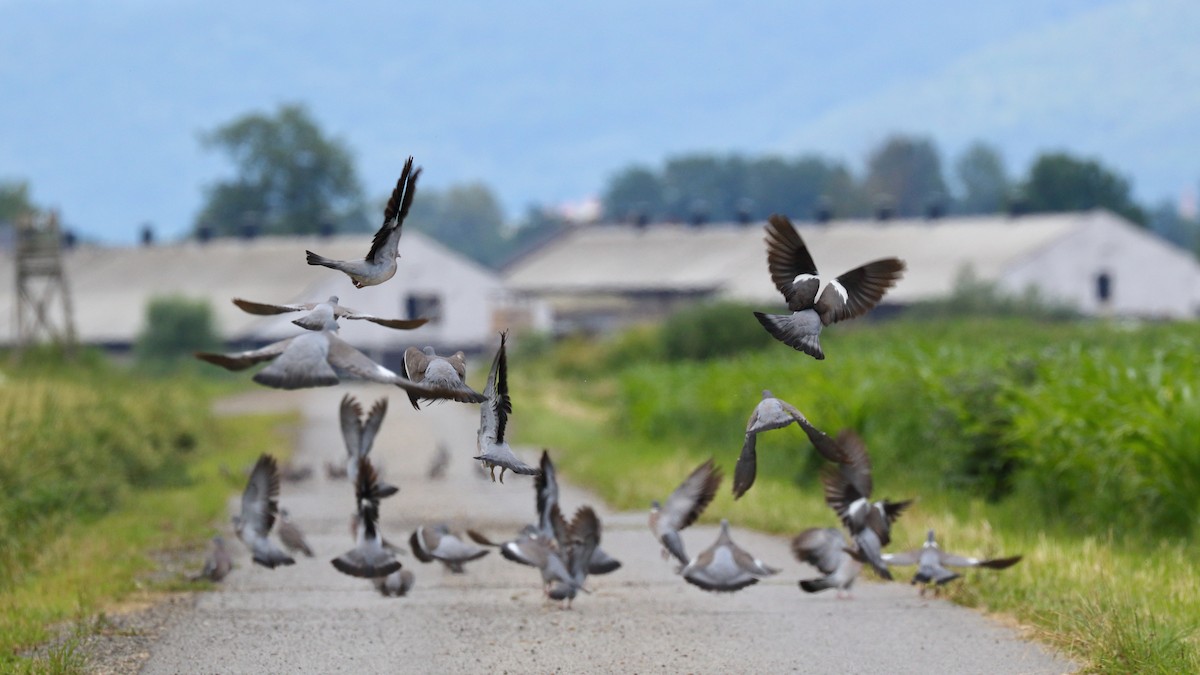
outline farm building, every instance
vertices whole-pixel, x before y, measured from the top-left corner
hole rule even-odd
[[[289,322],[300,315],[256,316],[244,313],[230,301],[235,297],[276,304],[322,301],[335,294],[344,306],[385,318],[429,317],[431,322],[413,331],[396,331],[363,321],[341,321],[340,336],[374,358],[395,366],[405,347],[432,345],[440,351],[461,349],[476,352],[493,348],[504,299],[505,293],[499,275],[465,258],[417,232],[406,232],[400,242],[401,258],[396,276],[384,284],[357,290],[343,273],[305,263],[305,249],[336,259],[362,258],[370,244],[370,234],[323,237],[260,237],[252,239],[227,238],[116,248],[78,245],[63,252],[63,262],[74,308],[75,331],[79,342],[118,351],[129,349],[142,329],[147,303],[154,297],[176,295],[210,302],[220,334],[227,343],[240,348],[264,344],[297,334],[301,330]],[[0,256],[0,339],[10,343],[16,339],[13,256]]]
[[[885,296],[884,304],[901,305],[950,296],[964,272],[1014,294],[1035,286],[1043,297],[1072,305],[1085,314],[1156,318],[1193,318],[1200,314],[1200,264],[1193,256],[1112,213],[1099,211],[1014,216],[998,215],[897,220],[853,220],[797,224],[821,273],[836,275],[878,257],[897,256],[908,262],[905,277]],[[558,332],[601,331],[635,320],[659,316],[686,302],[719,298],[783,306],[767,272],[762,223],[693,226],[676,224],[579,226],[509,266],[504,282],[516,298],[547,301],[554,316],[548,327]]]

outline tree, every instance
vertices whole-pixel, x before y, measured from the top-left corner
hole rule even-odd
[[[933,201],[942,199],[946,192],[938,151],[931,140],[897,135],[888,139],[869,155],[866,187],[872,199],[881,200],[886,198],[897,216],[920,216]]]
[[[705,221],[728,221],[735,218],[739,207],[739,199],[745,195],[744,186],[746,169],[744,160],[736,156],[725,158],[710,155],[696,154],[669,159],[664,167],[662,179],[664,206],[670,217],[687,220],[698,219]]]
[[[342,231],[366,231],[373,227],[365,212],[361,189],[350,151],[341,140],[327,137],[302,104],[281,105],[274,115],[255,113],[247,114],[200,136],[203,147],[225,153],[236,167],[237,175],[233,181],[219,182],[206,189],[206,201],[196,220],[196,226],[208,226],[214,234],[237,234],[246,226],[255,227],[268,234],[317,234],[326,223]]]
[[[498,200],[490,189],[481,182],[452,186],[444,191],[424,190],[414,202],[405,226],[425,233],[446,246],[486,266],[495,268],[508,257],[508,246],[503,233],[504,215]]]
[[[1023,186],[1024,198],[1029,209],[1036,212],[1076,211],[1100,208],[1107,208],[1143,226],[1148,222],[1145,211],[1133,200],[1129,181],[1094,160],[1077,158],[1064,152],[1042,153],[1035,161]]]
[[[955,173],[962,190],[957,199],[957,210],[962,213],[971,214],[999,213],[1006,206],[1010,189],[1010,183],[1001,157],[996,149],[982,142],[976,142],[966,149],[955,162]]]
[[[24,181],[2,181],[0,185],[0,223],[10,224],[23,214],[35,213],[40,209],[30,200],[28,183]]]
[[[640,166],[630,166],[618,172],[610,178],[602,199],[603,212],[608,219],[623,221],[649,219],[664,212],[662,184],[658,176],[650,169]]]

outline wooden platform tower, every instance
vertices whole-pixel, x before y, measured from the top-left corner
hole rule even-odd
[[[62,263],[63,240],[59,225],[57,212],[51,211],[47,214],[32,214],[18,218],[15,229],[17,338],[17,354],[32,345],[45,341],[59,345],[68,353],[74,350],[76,339],[71,298]]]

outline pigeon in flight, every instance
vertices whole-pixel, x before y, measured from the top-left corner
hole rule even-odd
[[[190,578],[193,582],[202,579],[206,579],[213,582],[218,582],[224,579],[232,569],[232,560],[225,546],[225,541],[222,536],[218,535],[212,538],[212,549],[207,558],[201,573]]]
[[[291,521],[287,510],[280,508],[279,513],[279,518],[276,532],[281,542],[290,553],[302,553],[308,557],[313,557],[313,552],[306,541],[304,535],[295,524]]]
[[[494,358],[485,387],[485,399],[481,406],[481,418],[478,433],[478,450],[480,454],[473,458],[480,461],[484,467],[488,468],[493,481],[495,480],[495,467],[501,467],[500,481],[502,484],[505,470],[524,475],[536,475],[538,470],[522,462],[511,449],[505,438],[507,420],[512,411],[511,399],[508,392],[507,375],[506,342],[507,332],[502,332],[500,346]]]
[[[900,278],[905,268],[905,262],[894,257],[877,260],[860,266],[829,281],[818,296],[823,282],[805,244],[790,220],[776,213],[770,217],[766,230],[768,268],[775,285],[787,302],[791,315],[777,315],[754,312],[755,316],[771,335],[785,344],[818,359],[825,359],[818,337],[822,328],[836,322],[861,316],[873,308]]]
[[[413,159],[410,155],[403,168],[401,175],[385,208],[383,224],[374,236],[370,250],[363,260],[339,261],[326,258],[310,251],[306,251],[308,265],[319,265],[342,271],[349,276],[355,287],[360,288],[381,284],[394,276],[397,268],[398,248],[403,222],[409,211],[415,195],[416,183],[422,168],[412,169]]]
[[[559,491],[556,476],[556,470],[546,450],[543,450],[535,482],[536,504],[538,519],[537,530],[545,543],[562,539],[561,531],[556,529],[556,519],[561,519],[561,515],[555,511],[559,508]],[[622,563],[609,555],[598,546],[594,549],[587,572],[592,575],[601,575],[610,573],[621,567]]]
[[[269,540],[268,536],[276,520],[280,482],[277,463],[273,456],[262,453],[253,468],[246,487],[243,491],[240,514],[233,517],[233,524],[238,537],[252,553],[253,562],[272,569],[278,566],[294,564],[294,559],[285,553]]]
[[[364,419],[361,405],[353,395],[345,394],[341,401],[339,409],[340,426],[346,449],[346,474],[352,483],[357,484],[357,471],[361,458],[369,455],[387,411],[388,403],[386,397],[376,401]]]
[[[257,302],[236,298],[231,301],[245,312],[256,315],[275,315],[293,312],[307,312],[304,316],[291,321],[296,325],[309,330],[322,330],[328,321],[342,319],[367,321],[390,328],[401,330],[410,330],[415,329],[427,323],[429,319],[386,319],[362,313],[340,305],[338,296],[331,296],[327,301],[320,303],[273,304]]]
[[[753,411],[747,423],[743,446],[735,467],[733,486],[733,492],[735,500],[744,495],[755,483],[757,462],[756,445],[757,435],[762,432],[782,428],[794,423],[802,428],[812,444],[825,459],[835,462],[842,461],[841,449],[834,440],[812,425],[800,411],[790,404],[777,398],[768,390],[763,390],[762,398]]]
[[[689,561],[679,532],[694,523],[714,497],[722,479],[721,471],[710,458],[694,470],[668,497],[664,506],[657,501],[652,502],[649,523],[651,530],[662,545],[664,558],[674,556],[682,566],[687,566]]]
[[[516,539],[500,543],[495,543],[485,536],[474,530],[468,530],[467,535],[480,545],[498,548],[505,559],[538,569],[541,574],[543,583],[543,592],[548,595],[552,584],[557,581],[570,584],[573,578],[560,551],[559,543],[555,537],[548,538],[542,535],[535,525],[526,525],[520,532]],[[558,522],[556,531],[562,533],[561,537],[564,541],[568,540],[567,527],[556,505],[552,510]]]
[[[686,565],[681,572],[685,580],[705,590],[715,592],[733,592],[754,584],[764,577],[776,574],[779,570],[769,567],[733,542],[730,535],[728,520],[722,520],[719,536],[714,544],[699,554]]]
[[[461,402],[479,403],[484,401],[485,397],[468,386],[465,381],[466,375],[465,352],[459,351],[450,356],[438,356],[432,347],[427,346],[423,350],[410,346],[404,353],[402,375],[417,383],[435,387],[448,392],[458,392],[457,395],[441,396]],[[418,402],[423,397],[410,391],[409,398],[414,409],[420,409]],[[435,399],[424,398],[427,402]]]
[[[481,558],[491,552],[468,543],[452,533],[445,524],[430,527],[420,526],[410,536],[410,547],[413,553],[421,562],[426,563],[437,560],[443,563],[450,572],[460,574],[465,572],[463,564]]]
[[[837,588],[837,598],[850,597],[849,589],[857,578],[862,568],[862,563],[855,559],[845,550],[847,543],[841,529],[831,528],[808,528],[794,538],[791,544],[793,554],[797,559],[818,569],[825,576],[814,579],[800,580],[799,587],[806,592],[813,593],[832,588]]]
[[[553,582],[548,593],[549,599],[565,601],[568,610],[579,590],[584,590],[584,583],[588,575],[592,557],[600,542],[601,526],[598,518],[591,506],[584,506],[579,508],[567,529],[567,540],[559,542],[560,551],[565,558],[569,579],[564,580],[560,579]]]
[[[383,536],[379,528],[379,508],[381,500],[394,492],[388,492],[378,481],[377,474],[368,457],[359,457],[359,464],[356,474],[356,497],[358,516],[356,531],[356,544],[354,548],[331,561],[334,567],[345,574],[356,577],[372,579],[384,578],[400,570],[402,564],[395,559],[394,553],[385,546]]]
[[[945,567],[977,567],[991,569],[1004,569],[1012,566],[1022,559],[1021,555],[1002,558],[984,559],[960,556],[943,551],[937,543],[934,530],[930,529],[927,534],[927,539],[922,548],[893,554],[884,554],[882,559],[890,565],[918,565],[918,569],[911,581],[912,584],[923,584],[920,592],[923,596],[929,584],[940,586],[959,577],[958,573],[950,571]]]

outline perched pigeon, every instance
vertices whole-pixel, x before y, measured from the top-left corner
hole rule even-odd
[[[430,527],[420,526],[410,536],[410,547],[420,562],[426,563],[437,560],[443,563],[452,573],[461,574],[465,572],[464,564],[487,555],[490,551],[471,545],[452,533],[445,524]]]
[[[388,403],[386,397],[376,401],[364,419],[361,405],[352,395],[347,394],[342,398],[339,408],[339,416],[340,426],[346,450],[346,475],[353,483],[357,483],[357,470],[360,458],[368,456],[387,412]]]
[[[359,460],[356,485],[356,497],[358,516],[355,548],[330,561],[334,567],[347,575],[371,579],[384,578],[401,569],[401,564],[384,544],[384,540],[379,527],[379,502],[385,497],[375,471],[368,457],[362,456]]]
[[[950,571],[945,567],[978,567],[992,569],[1004,569],[1018,563],[1023,557],[1019,555],[1010,557],[991,559],[981,559],[956,555],[943,551],[936,542],[934,530],[929,529],[927,539],[922,548],[893,554],[883,554],[884,561],[891,565],[918,565],[918,569],[911,581],[912,584],[922,583],[921,595],[930,583],[940,586],[959,577],[958,573]]]
[[[413,575],[408,569],[401,569],[382,578],[376,578],[372,580],[374,585],[378,592],[386,597],[401,597],[407,595],[408,591],[414,586],[415,580]]]
[[[681,573],[685,580],[707,591],[720,592],[733,592],[754,584],[764,577],[776,574],[779,570],[769,567],[733,542],[730,536],[728,520],[722,520],[719,536],[714,544],[694,558],[684,567]]]
[[[280,509],[278,525],[276,529],[277,535],[284,546],[291,553],[301,552],[308,557],[313,557],[313,553],[301,531],[290,519],[286,509]]]
[[[459,392],[455,395],[443,396],[439,398],[451,398],[457,401],[479,403],[484,401],[485,397],[468,386],[465,381],[466,375],[465,352],[459,351],[450,356],[438,356],[432,347],[427,346],[422,350],[410,346],[404,353],[403,363],[404,369],[403,376],[415,382],[439,388],[448,392]],[[431,401],[436,399],[409,392],[409,399],[414,409],[419,409],[419,400]]]
[[[721,471],[710,458],[694,470],[668,497],[664,506],[660,506],[659,501],[653,501],[649,521],[650,528],[663,547],[663,556],[673,555],[683,567],[690,563],[679,532],[695,522],[714,497],[722,479]]]
[[[589,506],[579,507],[567,530],[568,537],[566,541],[560,541],[560,552],[564,556],[569,577],[567,580],[558,579],[551,584],[548,596],[552,599],[565,601],[568,610],[574,598],[580,590],[584,590],[584,585],[594,552],[600,543],[601,529],[600,522],[593,509]]]
[[[822,328],[836,322],[861,316],[873,308],[902,275],[906,263],[894,257],[877,260],[858,267],[831,280],[817,297],[823,283],[805,244],[793,225],[785,216],[771,215],[766,230],[768,268],[774,283],[787,302],[791,315],[774,315],[755,312],[755,316],[768,332],[783,343],[818,359],[825,359],[818,337]]]
[[[805,592],[813,593],[832,588],[837,588],[837,598],[849,597],[849,589],[857,578],[863,565],[846,552],[847,543],[841,530],[837,528],[810,528],[797,535],[792,542],[792,552],[798,560],[816,568],[825,576],[814,579],[800,580],[799,585]]]
[[[268,537],[277,516],[280,481],[276,460],[271,455],[262,454],[254,466],[243,494],[240,514],[233,517],[233,523],[238,537],[251,551],[254,563],[273,569],[278,566],[294,564],[295,560],[273,544]]]
[[[284,389],[296,389],[337,385],[340,381],[339,372],[373,382],[395,385],[424,397],[435,398],[450,398],[458,393],[434,386],[415,383],[376,363],[336,335],[337,323],[332,321],[324,330],[306,332],[300,335],[273,343],[259,349],[227,354],[198,352],[194,355],[198,358],[233,371],[239,371],[265,361],[272,362],[254,376],[254,381],[269,387]]]
[[[313,474],[313,467],[307,464],[299,465],[289,461],[280,466],[279,470],[279,474],[282,481],[297,483],[309,480]]]
[[[882,548],[890,543],[891,525],[912,501],[893,502],[886,500],[871,502],[872,484],[871,464],[865,444],[859,435],[847,428],[839,434],[837,441],[845,458],[838,465],[827,467],[822,476],[826,503],[836,512],[850,533],[856,545],[854,555],[866,562],[883,578],[890,580],[892,577],[882,556]]]
[[[481,407],[481,419],[478,431],[478,450],[480,454],[474,458],[482,463],[488,470],[494,482],[495,478],[494,468],[501,467],[500,480],[502,484],[505,470],[519,474],[530,475],[538,474],[538,470],[522,462],[513,452],[505,440],[506,421],[513,410],[508,392],[507,377],[506,342],[507,332],[502,332],[500,346],[494,358],[485,387],[485,399]]]
[[[225,539],[219,535],[213,537],[211,551],[206,559],[203,569],[198,575],[191,577],[192,582],[202,579],[218,582],[224,579],[232,569],[232,560],[225,546]]]
[[[559,491],[556,476],[556,470],[547,451],[543,450],[535,483],[538,524],[537,528],[544,541],[555,541],[557,534],[555,518],[562,518],[554,512],[559,506]],[[588,573],[592,575],[601,575],[610,573],[621,567],[621,562],[608,554],[597,546],[594,550],[589,564]]]
[[[757,461],[756,446],[757,435],[765,431],[782,428],[795,423],[803,429],[810,441],[821,455],[829,461],[838,462],[842,460],[841,450],[837,443],[810,423],[800,411],[788,403],[777,398],[768,390],[763,390],[761,399],[752,412],[746,427],[743,446],[735,468],[733,487],[734,498],[738,499],[748,491],[755,482]]]
[[[413,159],[410,155],[403,168],[401,176],[385,208],[383,224],[375,234],[369,251],[363,260],[339,261],[324,257],[307,250],[307,264],[324,266],[341,271],[348,275],[356,288],[381,284],[394,276],[397,268],[398,248],[403,222],[409,211],[415,195],[415,187],[422,168],[412,169]]]
[[[326,475],[329,480],[340,480],[348,478],[348,470],[345,465],[334,462],[326,461],[325,464]]]
[[[322,330],[328,321],[340,319],[367,321],[390,328],[401,330],[409,330],[417,328],[427,323],[430,319],[386,319],[362,313],[340,305],[338,296],[331,296],[327,301],[319,303],[299,303],[282,305],[256,302],[238,298],[231,299],[233,303],[247,313],[258,315],[275,315],[294,312],[307,312],[304,316],[292,321],[295,325],[311,330]]]

